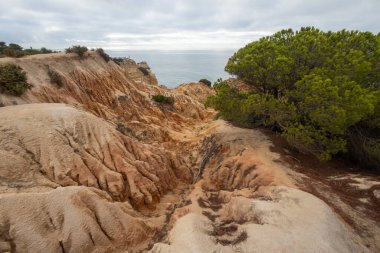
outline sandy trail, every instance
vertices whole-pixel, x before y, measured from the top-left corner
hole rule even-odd
[[[219,120],[202,127],[202,131],[198,132],[198,136],[208,141],[204,145],[210,150],[216,150],[211,154],[205,152],[206,163],[193,187],[188,190],[188,194],[171,214],[168,229],[168,234],[161,237],[161,242],[154,245],[151,252],[285,252],[373,252],[364,246],[361,238],[354,234],[352,228],[342,221],[326,203],[314,196],[298,189],[299,174],[289,168],[289,164],[280,162],[281,155],[270,150],[272,143],[269,138],[259,130],[237,128]]]

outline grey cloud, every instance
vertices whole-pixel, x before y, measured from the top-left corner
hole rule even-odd
[[[56,49],[63,48],[76,43],[81,43],[93,47],[101,47],[113,49],[121,49],[125,48],[134,49],[184,49],[237,48],[259,37],[283,28],[289,28],[298,29],[302,26],[314,25],[324,30],[355,29],[371,31],[378,34],[380,19],[377,12],[380,8],[380,2],[376,0],[364,0],[359,2],[352,0],[323,0],[315,1],[293,0],[187,0],[172,1],[166,0],[34,0],[1,0],[0,5],[0,41],[20,43],[24,46],[40,47],[45,46]]]

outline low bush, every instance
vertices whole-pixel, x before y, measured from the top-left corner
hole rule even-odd
[[[88,48],[84,46],[76,45],[74,46],[73,46],[64,50],[66,51],[64,52],[69,53],[74,53],[78,55],[79,57],[83,57],[84,55],[88,50]]]
[[[101,48],[99,48],[95,50],[106,62],[110,62],[108,61],[112,58],[106,53],[105,52],[105,51]]]
[[[15,50],[10,48],[5,48],[3,51],[3,55],[7,57],[17,58],[21,57],[25,55],[22,51]]]
[[[127,58],[123,57],[115,57],[111,58],[112,61],[119,65],[123,63],[123,61]]]
[[[55,51],[50,50],[43,47],[40,49],[35,49],[31,48],[29,49],[25,49],[22,51],[24,55],[30,55],[41,54],[45,54],[54,53]]]
[[[211,82],[209,80],[205,79],[201,79],[200,81],[199,79],[199,82],[204,84],[210,87],[211,87]]]
[[[23,49],[20,45],[12,43],[11,42],[8,46],[5,42],[0,42],[0,57],[11,57],[16,58],[25,56],[30,55],[41,54],[56,53],[56,51],[49,50],[44,47],[40,49],[34,49],[31,47],[28,49]]]
[[[61,86],[62,88],[64,84],[64,80],[62,76],[56,71],[50,68],[49,67],[47,73],[50,79],[50,81],[51,83],[56,85],[60,88]]]
[[[27,79],[26,74],[22,69],[22,68],[16,65],[12,64],[2,64],[4,65],[0,65],[0,93],[16,96],[20,96],[26,92],[26,91],[32,87],[32,85],[27,82]]]
[[[351,130],[349,134],[349,143],[348,141],[349,152],[348,157],[352,158],[358,162],[358,163],[363,165],[369,168],[378,168],[380,159],[380,129],[370,129],[372,130],[357,127],[357,128]]]
[[[174,103],[174,99],[173,97],[169,97],[161,95],[153,95],[152,98],[155,102],[164,104],[168,104],[173,105]]]
[[[149,74],[148,70],[146,68],[142,67],[138,67],[139,70],[146,76],[150,75]]]
[[[39,51],[39,53],[44,54],[55,53],[58,51],[53,51],[44,47],[42,47]]]

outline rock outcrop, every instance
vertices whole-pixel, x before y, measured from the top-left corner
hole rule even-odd
[[[180,180],[192,177],[190,171],[177,161],[181,160],[162,148],[140,143],[136,140],[117,131],[110,123],[87,112],[83,112],[63,104],[45,104],[41,103],[6,107],[0,108],[0,154],[1,158],[0,169],[1,186],[0,211],[0,224],[9,230],[5,232],[17,247],[18,252],[36,252],[59,252],[59,247],[65,252],[90,252],[96,249],[123,249],[131,245],[135,246],[153,236],[156,229],[147,216],[145,220],[135,211],[142,207],[153,208],[163,194],[177,185]]]
[[[353,252],[368,252],[366,248],[360,245],[360,240],[350,235],[350,231],[338,220],[330,208],[322,201],[312,195],[299,190],[286,187],[270,187],[267,199],[254,198],[252,199],[240,196],[235,196],[230,199],[219,212],[220,216],[213,220],[210,215],[203,215],[192,212],[177,220],[169,235],[169,244],[157,243],[151,253],[181,252],[185,253],[202,252],[219,252],[223,253],[246,252],[282,252],[286,253],[299,252],[309,253],[316,252],[336,253]]]
[[[201,102],[206,96],[212,94],[212,89],[203,87],[202,99],[193,99],[184,93],[169,90],[163,86],[158,86],[151,82],[141,81],[132,74],[141,66],[129,60],[119,66],[119,65],[111,61],[106,63],[97,53],[91,52],[84,58],[80,58],[74,54],[63,54],[37,55],[20,59],[6,58],[0,59],[0,63],[13,63],[18,65],[27,73],[28,81],[35,86],[24,95],[19,97],[0,95],[0,103],[4,106],[28,103],[65,103],[92,113],[116,124],[120,123],[125,125],[133,131],[135,135],[146,141],[168,141],[178,133],[182,133],[184,129],[192,127],[200,121],[211,119],[213,112],[205,110]],[[176,102],[173,107],[166,107],[154,102],[150,97],[157,94],[173,96]],[[47,73],[48,68],[54,70],[62,76],[65,84],[61,88],[51,83],[50,79]]]
[[[156,77],[146,62],[144,62],[136,63],[133,59],[125,58],[120,64],[123,68],[127,70],[128,75],[136,82],[142,83],[150,85],[158,85],[158,82]]]
[[[202,83],[185,84],[171,90],[159,84],[145,63],[137,64],[129,59],[119,65],[113,62],[106,62],[93,51],[83,58],[70,54],[39,55],[17,59],[3,58],[0,63],[9,62],[17,64],[24,69],[33,88],[21,97],[0,96],[0,142],[0,252],[194,252],[376,252],[376,241],[366,247],[362,237],[325,202],[313,195],[300,190],[304,176],[297,172],[277,153],[271,150],[272,142],[260,130],[235,128],[222,120],[213,120],[215,112],[202,106],[206,98],[214,91]],[[47,68],[53,69],[63,77],[64,85],[60,88],[51,83],[47,74]],[[150,98],[157,94],[174,97],[174,105],[156,103]],[[373,225],[373,234],[380,232],[380,228]]]
[[[131,137],[121,134],[110,123],[87,112],[82,112],[63,104],[45,104],[41,103],[0,108],[0,134],[2,161],[0,165],[0,171],[3,184],[9,182],[12,186],[15,180],[19,180],[17,187],[29,187],[47,185],[55,187],[60,186],[72,186],[81,185],[99,189],[104,191],[115,201],[128,201],[137,208],[143,205],[149,206],[159,201],[160,196],[168,190],[173,188],[179,179],[191,178],[190,171],[176,159],[174,155],[162,148],[142,143]],[[14,188],[10,187],[6,190]]]

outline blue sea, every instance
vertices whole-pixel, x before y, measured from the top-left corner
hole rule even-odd
[[[211,82],[215,82],[219,78],[225,79],[231,76],[223,70],[229,58],[233,55],[234,51],[188,51],[173,51],[145,50],[143,51],[107,51],[108,54],[113,57],[129,57],[137,62],[146,61],[157,78],[159,83],[171,88],[175,87],[183,83],[196,82],[203,78],[210,80]]]

